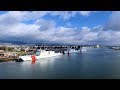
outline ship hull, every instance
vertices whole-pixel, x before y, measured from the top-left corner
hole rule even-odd
[[[52,51],[53,52],[48,52],[42,53],[38,56],[34,55],[20,56],[19,55],[18,62],[20,59],[20,61],[24,60],[22,61],[27,61],[38,60],[44,58],[55,57],[53,56],[63,55],[60,53],[55,53]],[[34,59],[31,57],[34,56]]]

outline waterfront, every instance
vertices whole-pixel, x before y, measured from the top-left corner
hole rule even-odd
[[[111,49],[103,48],[90,48],[85,52],[84,52],[81,54],[75,53],[68,55],[67,54],[60,56],[37,60],[35,64],[31,64],[31,62],[30,61],[24,62],[13,62],[15,61],[8,62],[4,62],[0,63],[0,79],[120,79],[120,52],[119,50],[117,51]]]

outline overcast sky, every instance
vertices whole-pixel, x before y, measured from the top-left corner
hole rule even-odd
[[[39,42],[41,41],[58,43],[75,44],[95,44],[114,45],[120,45],[120,12],[118,11],[0,11],[0,40],[10,40],[32,42]]]

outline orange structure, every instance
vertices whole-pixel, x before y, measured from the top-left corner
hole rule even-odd
[[[32,64],[34,64],[36,60],[36,56],[34,55],[31,56],[32,60]]]

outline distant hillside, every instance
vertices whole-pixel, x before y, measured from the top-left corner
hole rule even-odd
[[[0,43],[6,43],[17,44],[21,45],[24,44],[28,44],[26,42],[18,41],[12,41],[4,40],[0,40]]]
[[[42,44],[49,45],[57,45],[55,46],[59,45],[57,46],[68,45],[68,46],[71,45],[69,46],[75,45],[77,44],[70,44],[58,43],[46,42],[48,41],[44,42],[46,41],[35,42],[31,42],[27,43],[29,42],[18,41],[14,41],[10,40],[12,41],[8,40],[0,40],[0,43],[8,43],[22,45],[28,44],[39,45],[44,45]],[[93,44],[94,45],[84,45],[86,44],[82,45],[83,46],[97,46]],[[103,45],[102,44],[102,46],[103,46]]]

